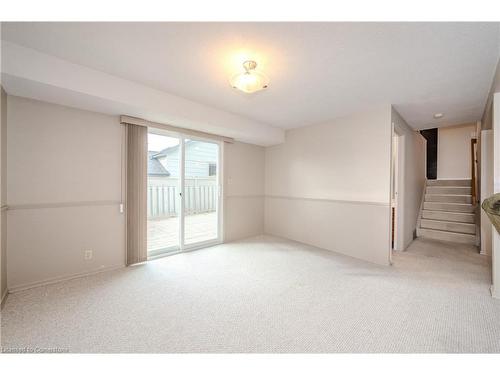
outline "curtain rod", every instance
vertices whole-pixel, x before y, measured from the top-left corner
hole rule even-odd
[[[120,124],[130,124],[140,126],[150,127],[170,131],[181,133],[198,137],[206,138],[223,141],[229,143],[234,143],[234,139],[232,138],[204,132],[178,127],[166,124],[159,123],[146,120],[125,115],[120,115]]]

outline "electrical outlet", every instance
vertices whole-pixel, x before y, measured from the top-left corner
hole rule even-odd
[[[85,260],[89,260],[93,258],[93,251],[91,250],[85,250],[84,253],[84,258]]]

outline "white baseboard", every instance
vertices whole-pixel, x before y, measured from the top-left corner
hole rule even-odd
[[[75,274],[52,278],[41,281],[19,285],[9,288],[9,293],[15,293],[21,291],[38,287],[52,284],[79,278],[97,274],[123,268],[126,266],[124,265],[115,266],[105,267],[97,270]]]

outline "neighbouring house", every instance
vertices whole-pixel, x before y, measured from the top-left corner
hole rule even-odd
[[[216,179],[218,154],[218,147],[215,143],[187,140],[185,146],[185,192],[186,196],[185,207],[189,214],[215,211],[216,205],[217,183]],[[180,155],[179,144],[159,151],[148,151],[148,185],[147,194],[149,218],[160,218],[178,215],[179,203],[175,201],[179,190],[179,159]]]
[[[148,151],[148,177],[168,177],[171,175],[170,174],[160,161],[154,156],[158,154],[158,152],[154,151]]]
[[[216,144],[212,143],[193,140],[188,140],[185,145],[186,171],[186,178],[194,178],[215,176],[217,172],[218,148]],[[159,152],[150,152],[149,156],[148,175],[150,176],[179,177],[179,144],[165,149]],[[164,171],[169,174],[166,176],[156,172],[161,171],[160,166],[162,166]]]

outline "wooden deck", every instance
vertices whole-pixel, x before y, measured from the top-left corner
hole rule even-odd
[[[153,251],[175,246],[179,245],[179,221],[178,217],[172,217],[163,219],[152,219],[147,222],[148,241],[147,245],[148,251]],[[186,216],[185,221],[185,243],[190,244],[217,238],[217,212],[211,212],[209,213],[195,214]]]

